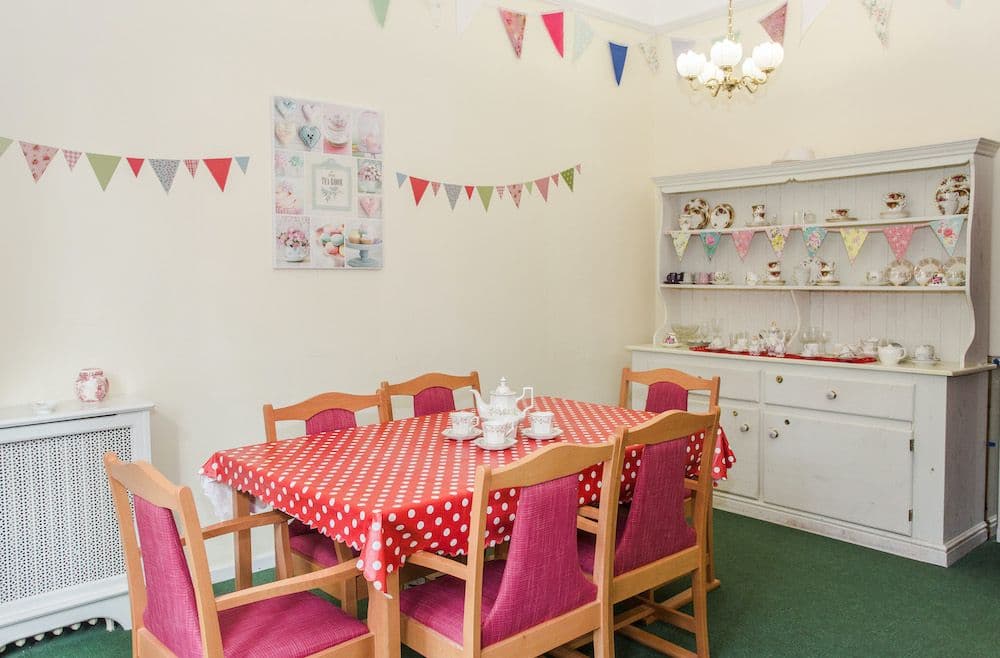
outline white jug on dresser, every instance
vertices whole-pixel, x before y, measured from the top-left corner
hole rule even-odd
[[[510,427],[506,433],[510,440],[515,437],[518,423],[525,418],[528,411],[534,407],[534,400],[533,387],[528,386],[523,388],[520,395],[514,390],[510,388],[506,378],[502,377],[498,386],[490,395],[488,404],[475,388],[472,391],[475,401],[477,412],[482,421],[493,420],[506,420],[510,422]],[[523,408],[519,408],[518,403],[527,398],[527,403]]]

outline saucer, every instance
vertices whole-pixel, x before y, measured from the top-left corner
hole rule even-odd
[[[915,358],[911,357],[909,360],[912,364],[920,366],[932,366],[936,365],[940,362],[940,358],[936,358],[925,360],[919,360]]]
[[[481,428],[474,428],[471,434],[457,434],[454,429],[448,428],[440,432],[447,438],[458,441],[465,441],[480,436],[482,432]]]
[[[775,279],[766,279],[762,281],[762,285],[781,286],[785,285],[785,281],[782,279],[773,280]]]
[[[711,284],[716,285],[733,285],[733,283],[731,279],[727,280],[721,281],[712,281]]]
[[[889,281],[884,281],[882,282],[865,282],[864,286],[865,285],[874,287],[878,287],[890,285]]]
[[[814,285],[821,286],[836,286],[840,285],[840,280],[817,280]]]
[[[857,217],[829,217],[824,220],[827,223],[837,223],[842,222],[857,221]]]
[[[517,438],[511,439],[501,444],[495,445],[486,444],[482,437],[473,440],[473,445],[485,450],[496,451],[509,449],[517,444]]]
[[[553,426],[553,430],[551,434],[536,434],[529,428],[525,428],[521,430],[521,434],[527,438],[539,441],[543,441],[552,439],[562,435],[563,433],[562,429]]]

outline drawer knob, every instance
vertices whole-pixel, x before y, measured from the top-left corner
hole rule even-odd
[[[783,382],[783,376],[779,375],[778,374],[775,378],[775,381],[780,384],[781,383]]]
[[[740,431],[745,433],[745,432],[749,432],[750,428],[749,424],[745,423],[743,423],[740,427]]]
[[[833,400],[837,399],[837,393],[835,390],[831,390],[827,392],[826,397],[829,400]]]
[[[779,433],[777,429],[771,429],[769,432],[769,436],[771,439],[775,439],[779,437]]]

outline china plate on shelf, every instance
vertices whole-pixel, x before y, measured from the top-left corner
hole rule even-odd
[[[560,436],[563,434],[563,430],[554,426],[552,432],[549,434],[537,434],[529,428],[522,429],[521,434],[527,438],[539,441],[546,441]]]
[[[904,280],[902,284],[898,285],[904,285],[910,282],[913,278],[914,266],[910,261],[903,259],[901,260],[895,260],[890,263],[886,269],[887,275],[891,282],[893,272],[898,272],[902,275]]]
[[[442,435],[450,439],[457,441],[466,441],[480,436],[482,433],[481,429],[475,427],[471,434],[458,434],[453,428],[448,428],[442,431]]]
[[[865,282],[864,285],[872,287],[882,287],[890,285],[891,284],[887,281],[882,281],[884,282]]]
[[[914,275],[919,285],[926,286],[934,282],[935,276],[943,280],[943,270],[940,261],[932,257],[928,257],[919,261],[914,271]]]
[[[510,439],[501,444],[495,445],[487,444],[482,437],[473,440],[472,444],[484,450],[497,451],[509,449],[517,444],[517,438]]]

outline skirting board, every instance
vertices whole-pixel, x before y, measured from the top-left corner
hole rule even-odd
[[[949,566],[988,539],[988,528],[986,522],[981,522],[944,544],[933,544],[915,539],[853,525],[796,511],[751,501],[727,493],[715,491],[713,495],[715,508],[797,529],[908,558],[940,566]]]

